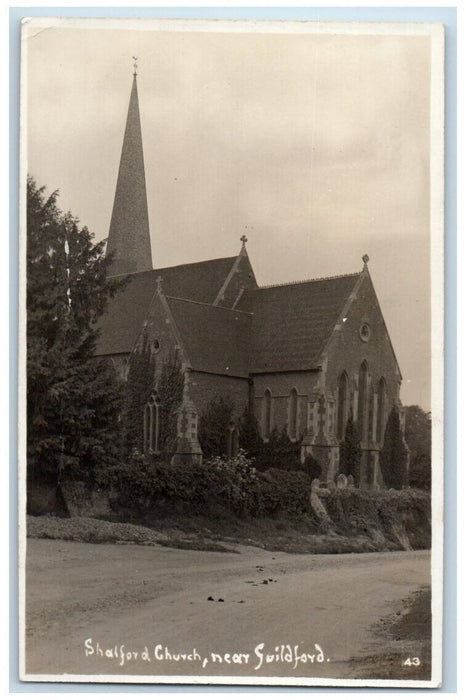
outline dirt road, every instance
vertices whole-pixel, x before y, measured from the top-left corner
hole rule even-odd
[[[429,552],[406,552],[334,555],[295,555],[238,546],[239,553],[189,551],[132,545],[97,545],[58,541],[29,539],[27,545],[26,648],[26,674],[84,674],[173,676],[276,676],[344,678],[350,674],[350,658],[362,656],[370,645],[381,644],[370,628],[416,589],[429,584]]]

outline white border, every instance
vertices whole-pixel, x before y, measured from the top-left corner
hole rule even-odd
[[[266,20],[230,20],[127,18],[71,18],[34,17],[22,19],[20,102],[21,106],[20,177],[19,303],[18,359],[18,417],[26,416],[26,327],[25,323],[26,293],[26,215],[25,198],[27,170],[27,97],[26,93],[27,39],[36,28],[61,27],[177,32],[273,33],[431,36],[431,163],[430,185],[431,207],[431,360],[432,395],[432,462],[435,467],[432,472],[432,540],[431,563],[432,602],[432,676],[430,681],[366,679],[340,679],[276,677],[76,675],[66,674],[37,675],[25,673],[25,572],[26,550],[26,422],[18,419],[18,510],[19,604],[19,658],[20,680],[67,682],[247,685],[421,688],[437,688],[441,686],[442,670],[443,547],[444,441],[444,138],[444,28],[442,24],[424,23],[405,23]]]

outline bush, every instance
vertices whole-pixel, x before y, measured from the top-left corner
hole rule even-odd
[[[203,412],[200,416],[199,425],[199,441],[205,457],[217,457],[225,455],[227,451],[227,438],[229,426],[232,420],[233,415],[234,405],[232,401],[221,396],[210,401]]]
[[[352,475],[357,486],[359,485],[360,473],[360,465],[362,453],[360,445],[360,439],[359,432],[351,414],[350,413],[346,426],[344,440],[341,444],[340,449],[340,472],[348,476]]]
[[[385,431],[383,447],[380,454],[380,464],[385,486],[388,488],[401,489],[407,484],[408,476],[408,461],[409,451],[403,437],[398,409],[395,405],[391,411],[388,419]]]
[[[308,454],[305,459],[304,463],[302,466],[302,470],[310,477],[311,481],[315,479],[320,477],[322,473],[322,466],[318,461],[312,454]]]
[[[116,508],[138,510],[156,506],[157,501],[166,500],[184,502],[191,512],[203,512],[220,504],[235,514],[244,516],[271,515],[284,511],[293,514],[306,512],[309,507],[310,477],[302,472],[287,472],[275,469],[260,473],[252,466],[252,462],[241,449],[235,459],[227,460],[222,457],[215,458],[203,465],[172,465],[147,456],[133,456],[127,464],[100,473],[100,486],[117,490]]]

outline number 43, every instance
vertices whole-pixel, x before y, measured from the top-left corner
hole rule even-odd
[[[419,658],[417,657],[408,657],[403,663],[404,666],[420,666],[421,663]]]

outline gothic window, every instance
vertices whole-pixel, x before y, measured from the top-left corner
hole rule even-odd
[[[343,441],[345,432],[347,414],[348,392],[348,377],[345,371],[343,371],[340,376],[338,382],[338,393],[337,416],[337,438]]]
[[[367,409],[368,387],[368,370],[367,363],[364,361],[361,365],[359,370],[358,387],[358,405],[357,418],[361,440],[365,442],[367,429]]]
[[[159,452],[160,450],[159,442],[160,438],[159,434],[160,432],[160,410],[158,398],[155,394],[152,394],[145,408],[144,415],[144,452]]]
[[[294,387],[290,393],[289,401],[288,432],[290,439],[295,440],[297,439],[297,423],[298,401],[298,395],[297,391]]]
[[[263,411],[263,435],[266,439],[269,437],[272,430],[271,424],[272,420],[272,398],[270,390],[266,389],[264,396]]]
[[[376,437],[376,441],[381,445],[383,441],[383,435],[385,420],[386,389],[386,383],[383,377],[378,382],[377,392],[378,396],[377,399],[377,414]]]

